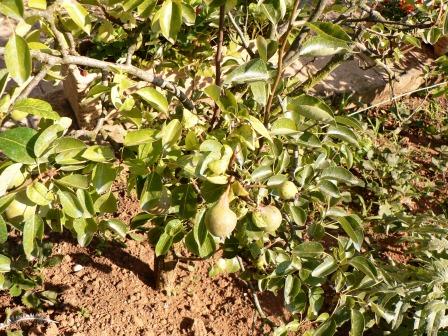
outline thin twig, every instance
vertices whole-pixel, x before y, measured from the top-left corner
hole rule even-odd
[[[222,48],[224,40],[224,33],[225,11],[225,5],[220,6],[219,15],[218,41],[217,49],[215,56],[215,70],[216,74],[215,79],[215,84],[220,87],[221,83],[221,70],[222,52]],[[213,114],[210,124],[210,129],[214,128],[216,122],[216,126],[219,125],[220,113],[220,109],[216,102],[215,104]]]
[[[280,46],[278,52],[278,60],[276,77],[272,86],[272,88],[265,108],[263,122],[266,127],[269,122],[270,114],[272,103],[276,93],[277,88],[281,80],[284,70],[283,64],[284,58],[284,52],[287,44],[288,36],[291,31],[294,20],[295,19],[297,10],[301,1],[302,0],[295,0],[290,18],[288,24],[288,26],[285,32],[282,36]]]
[[[70,45],[69,50],[72,55],[80,56],[79,55],[79,54],[76,50],[76,43],[73,36],[70,32],[66,32],[65,35],[66,35]]]
[[[433,26],[435,24],[431,23],[427,23],[413,24],[405,22],[395,21],[377,19],[370,16],[366,16],[368,17],[359,18],[347,19],[343,21],[346,22],[354,22],[352,23],[361,22],[380,23],[384,24],[393,25],[397,25],[410,28],[428,28]]]
[[[26,98],[30,95],[33,89],[43,80],[50,69],[51,67],[48,65],[44,65],[41,69],[28,84],[24,89],[17,97],[15,100],[11,101],[11,105],[12,104],[16,101]]]
[[[251,293],[254,304],[257,311],[264,322],[268,324],[271,328],[275,328],[275,324],[269,319],[268,320],[267,316],[263,310],[260,303],[255,289],[250,281],[247,281],[248,286]],[[245,269],[245,268],[242,260],[240,256],[236,256],[237,259],[241,269],[244,273]]]
[[[115,69],[121,70],[123,72],[136,77],[144,81],[169,91],[173,93],[187,109],[194,110],[194,106],[192,102],[185,94],[185,93],[172,83],[154,75],[146,71],[133,66],[126,65],[103,61],[83,56],[76,56],[68,55],[63,57],[59,57],[47,54],[32,49],[31,53],[32,57],[51,66],[55,65],[72,64],[112,71]],[[3,47],[0,50],[0,55],[4,55],[5,51]]]
[[[246,51],[247,51],[251,58],[253,58],[256,56],[254,52],[250,49],[249,45],[241,29],[235,20],[235,19],[229,10],[228,15],[230,21],[234,27],[237,32],[237,33],[241,40],[243,46]]]

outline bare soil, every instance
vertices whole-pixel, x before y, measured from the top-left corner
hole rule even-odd
[[[74,241],[65,236],[53,238],[57,242],[53,253],[64,255],[62,263],[57,266],[44,270],[45,282],[45,289],[59,291],[58,304],[44,311],[42,315],[56,321],[57,324],[34,326],[27,335],[72,335],[76,336],[129,335],[224,335],[261,335],[260,322],[245,284],[233,276],[209,277],[208,269],[213,261],[178,263],[172,274],[174,278],[168,289],[162,292],[153,289],[153,251],[147,242],[129,241],[126,247],[121,247],[118,243],[96,244],[97,248],[84,248],[77,246]],[[261,301],[266,313],[278,322],[286,316],[280,299],[270,295],[261,295]],[[19,309],[21,305],[20,300],[11,300],[7,294],[1,294],[0,299],[0,312],[9,307]],[[75,265],[81,265],[83,269],[76,271]]]

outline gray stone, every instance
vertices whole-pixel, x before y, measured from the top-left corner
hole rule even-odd
[[[314,87],[312,91],[318,95],[331,96],[336,94],[341,95],[351,96],[362,105],[369,104],[374,104],[388,99],[393,95],[398,95],[412,91],[419,88],[425,81],[424,76],[424,68],[433,65],[434,59],[431,52],[427,50],[415,50],[405,51],[403,60],[399,65],[389,66],[389,70],[394,74],[395,78],[392,82],[392,89],[389,80],[389,76],[387,72],[383,67],[376,65],[366,64],[357,58],[343,63],[320,83]],[[325,66],[330,57],[324,57],[299,61],[285,70],[285,77],[292,77],[302,82],[308,78],[308,74],[314,74]]]

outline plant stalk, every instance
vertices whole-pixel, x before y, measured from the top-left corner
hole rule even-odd
[[[217,49],[215,56],[215,84],[219,87],[221,84],[221,72],[222,52],[222,48],[224,40],[224,33],[225,11],[225,5],[220,6],[219,15],[218,41]],[[210,131],[214,128],[219,125],[220,113],[221,112],[216,102],[213,111],[213,115],[210,124]]]

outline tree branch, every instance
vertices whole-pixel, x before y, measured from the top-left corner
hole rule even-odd
[[[215,65],[216,71],[215,84],[220,87],[221,84],[221,71],[222,51],[222,47],[224,40],[224,33],[225,11],[225,5],[220,6],[219,17],[218,40],[217,50],[215,56]],[[220,110],[217,104],[215,104],[212,118],[210,124],[210,129],[211,131],[214,127],[219,125],[220,114]]]
[[[31,53],[32,57],[42,62],[51,66],[58,65],[67,65],[71,64],[101,69],[109,71],[116,69],[159,87],[173,93],[187,109],[194,110],[193,102],[186,96],[184,92],[172,83],[143,70],[131,65],[126,65],[103,61],[83,56],[74,56],[70,55],[59,57],[32,50]],[[3,46],[0,50],[0,55],[4,55],[4,49]]]
[[[284,58],[284,53],[286,46],[288,38],[289,33],[290,33],[293,26],[293,23],[296,17],[296,13],[299,6],[301,0],[295,0],[290,18],[288,24],[288,26],[285,32],[282,36],[280,46],[278,52],[278,60],[276,77],[273,85],[265,108],[263,122],[266,127],[269,121],[270,112],[273,100],[278,86],[281,80],[284,70],[283,64]]]
[[[256,55],[255,54],[250,48],[248,43],[241,29],[238,25],[230,11],[228,12],[228,16],[230,20],[242,42],[244,49],[247,51],[251,58],[255,58]]]
[[[22,99],[27,98],[32,91],[44,78],[50,69],[50,66],[46,65],[45,64],[42,68],[34,77],[17,97],[13,102],[12,100],[12,104],[16,101],[18,101]]]

